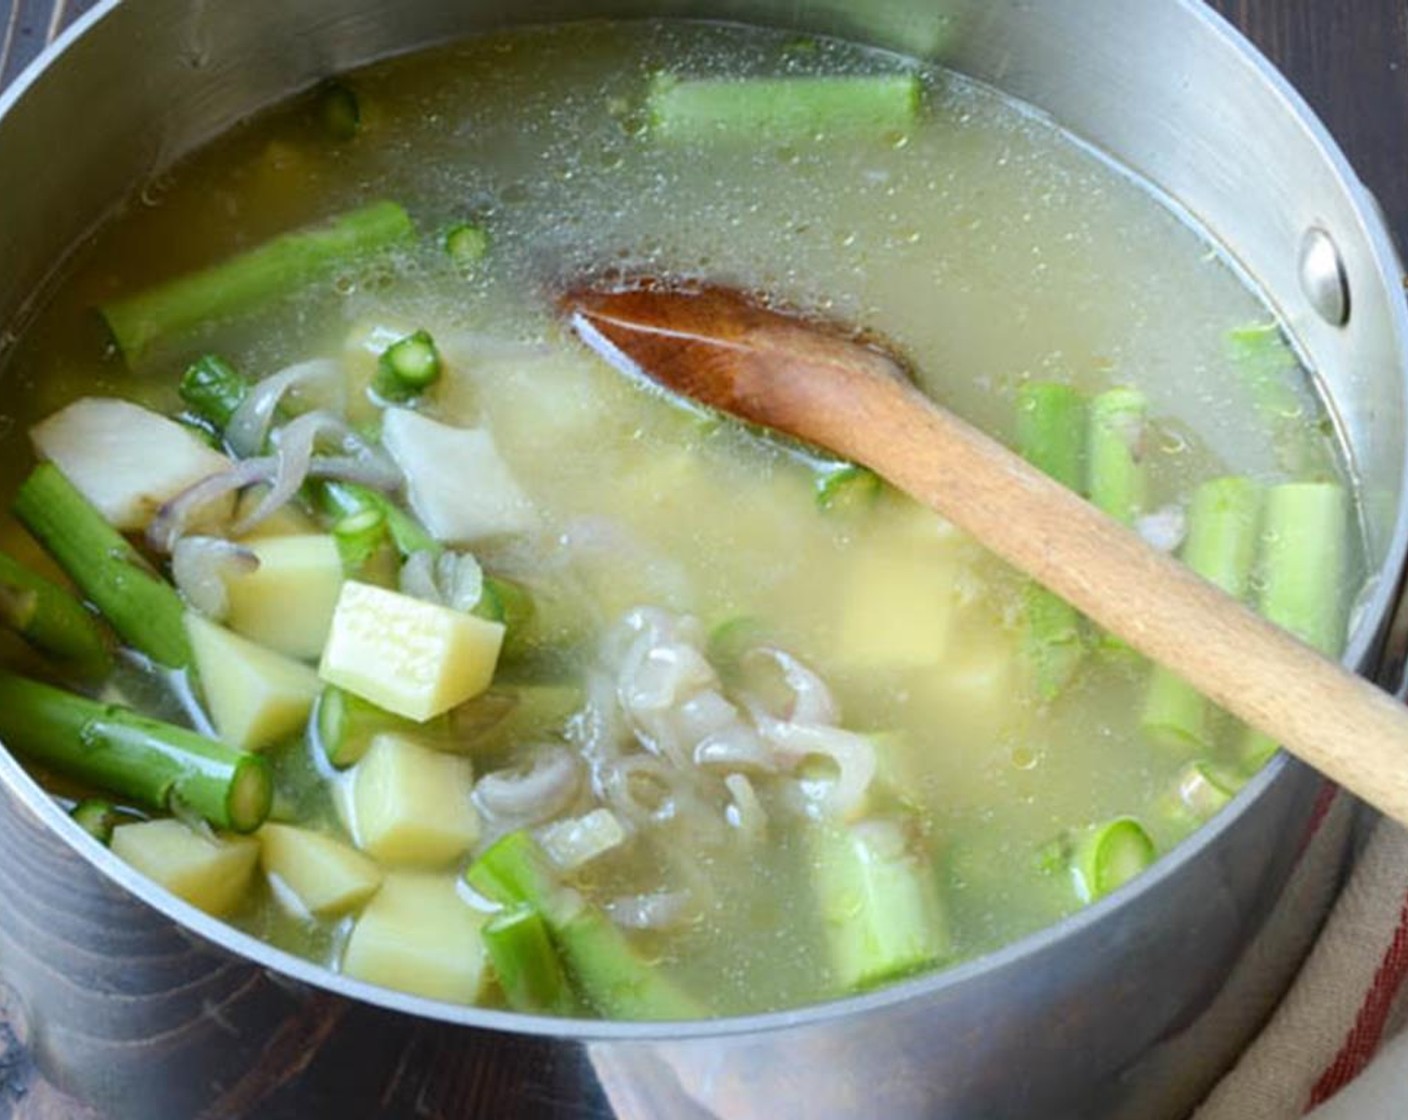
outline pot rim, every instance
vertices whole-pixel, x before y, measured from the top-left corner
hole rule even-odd
[[[1135,896],[1155,889],[1233,828],[1244,809],[1301,762],[1281,751],[1220,812],[1165,854],[1151,868],[1101,900],[998,949],[869,992],[778,1011],[704,1019],[649,1022],[550,1017],[433,1000],[356,980],[276,947],[207,914],[156,885],[86,834],[0,743],[0,781],[16,791],[22,804],[77,855],[115,884],[203,941],[313,988],[392,1011],[463,1027],[592,1043],[714,1040],[794,1029],[876,1014],[913,1001],[940,998],[945,991],[1012,968],[1035,964],[1058,943],[1108,922]],[[1378,203],[1362,184],[1335,140],[1297,90],[1232,24],[1200,0],[1174,0],[1189,16],[1204,23],[1257,71],[1324,153],[1341,187],[1353,198],[1379,281],[1393,291],[1404,273]],[[1363,604],[1342,661],[1349,666],[1366,664],[1399,601],[1408,544],[1408,499],[1401,500],[1377,583]],[[101,0],[44,49],[0,95],[0,121],[81,37],[120,6],[125,0]],[[1408,303],[1394,299],[1390,312],[1402,372],[1408,377]],[[1157,187],[1152,192],[1162,205],[1173,205],[1185,223],[1193,219]],[[1401,473],[1408,486],[1408,447]]]

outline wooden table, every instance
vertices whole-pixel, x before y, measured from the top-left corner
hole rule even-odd
[[[1408,245],[1408,0],[1211,0],[1211,4],[1241,29],[1276,63],[1318,112],[1368,187],[1378,196],[1400,245]],[[96,0],[0,0],[0,88],[9,83],[30,59],[94,4]],[[36,1077],[27,1056],[7,1026],[0,1000],[0,1120],[90,1120],[92,1112],[65,1099]]]

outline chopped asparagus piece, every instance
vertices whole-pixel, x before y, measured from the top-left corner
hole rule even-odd
[[[1268,490],[1259,563],[1260,588],[1257,605],[1262,615],[1328,656],[1338,655],[1343,645],[1346,620],[1344,593],[1349,559],[1348,550],[1350,499],[1343,485],[1330,482],[1287,483]],[[1278,746],[1265,735],[1248,728],[1238,749],[1244,767],[1256,771],[1274,754]]]
[[[1076,843],[1071,868],[1077,892],[1082,901],[1091,903],[1109,894],[1149,867],[1155,859],[1156,849],[1152,839],[1142,825],[1132,817],[1121,817],[1086,829]]]
[[[372,387],[382,400],[400,403],[410,401],[420,396],[438,381],[442,373],[442,360],[432,336],[424,330],[417,331],[394,342],[380,356]]]
[[[818,473],[815,485],[815,497],[818,508],[827,513],[853,512],[873,505],[883,491],[883,483],[879,476],[866,468],[851,463],[840,463]]]
[[[76,598],[63,589],[31,571],[7,554],[0,552],[0,624],[14,630],[39,651],[53,658],[65,668],[87,678],[102,678],[112,669],[112,659],[108,641],[100,625]]]
[[[1019,451],[1027,461],[1067,488],[1080,491],[1085,451],[1085,405],[1079,394],[1069,386],[1050,382],[1028,382],[1019,390],[1017,414],[1017,438]],[[1026,626],[1023,638],[1023,661],[1041,699],[1052,700],[1064,690],[1085,656],[1085,637],[1079,612],[1050,590],[1029,581],[1024,590]]]
[[[509,1006],[523,1012],[568,1016],[575,1014],[578,1008],[545,923],[537,912],[525,905],[502,911],[485,925],[482,932],[485,947]]]
[[[939,903],[934,870],[927,858],[914,849],[898,820],[870,819],[839,829],[820,827],[814,835],[814,875],[833,967],[843,991],[867,989],[929,967],[950,952],[944,916]]]
[[[105,704],[0,671],[0,741],[60,773],[154,809],[171,812],[194,811],[217,828],[245,832],[256,829],[267,816],[273,796],[269,767],[260,756],[237,750],[189,731],[114,705]]]
[[[1248,479],[1233,476],[1216,479],[1200,486],[1193,497],[1189,514],[1189,533],[1180,555],[1190,569],[1238,600],[1247,594],[1254,563],[1260,525],[1261,495],[1259,487]],[[1171,749],[1206,754],[1214,738],[1209,704],[1204,697],[1177,675],[1158,665],[1151,672],[1142,719],[1143,730],[1151,739]]]
[[[696,1000],[674,984],[661,970],[645,961],[605,913],[559,883],[554,868],[544,852],[528,834],[520,831],[506,834],[470,864],[465,877],[471,887],[482,896],[506,906],[527,905],[542,917],[581,996],[599,1013],[612,1018],[660,1020],[699,1018],[707,1012]]]
[[[362,121],[359,100],[354,90],[339,80],[334,79],[323,83],[317,92],[316,116],[322,129],[330,139],[344,142],[355,138],[359,133]]]
[[[38,465],[18,491],[12,510],[113,627],[124,642],[163,666],[179,669],[191,664],[191,652],[184,625],[185,606],[175,589],[158,576],[128,543],[51,463]]]
[[[755,143],[760,139],[811,138],[820,134],[865,133],[882,138],[913,126],[921,111],[922,87],[917,75],[910,73],[869,76],[846,76],[733,79],[687,79],[663,72],[653,79],[646,98],[652,134],[671,142],[697,142],[721,139]]]
[[[1093,504],[1123,524],[1131,525],[1147,506],[1147,401],[1141,392],[1130,388],[1115,388],[1100,394],[1090,403],[1087,488]]]
[[[475,265],[487,255],[490,243],[488,234],[482,227],[468,223],[462,223],[454,226],[447,231],[444,237],[443,244],[446,254],[456,265],[465,268]]]
[[[116,342],[129,361],[139,358],[151,345],[168,336],[241,311],[309,283],[366,254],[405,243],[415,235],[414,227],[406,211],[395,202],[383,201],[338,216],[322,224],[287,233],[255,249],[203,270],[108,304],[101,309]]]
[[[87,798],[77,803],[70,812],[72,819],[90,835],[100,843],[106,845],[110,844],[115,827],[121,822],[122,816],[111,802],[101,798]]]
[[[413,518],[383,494],[357,484],[337,482],[330,482],[323,487],[323,504],[331,514],[343,517],[349,516],[371,509],[379,510],[386,519],[387,528],[400,552],[407,557],[419,551],[441,552],[444,547]]]
[[[195,415],[207,423],[217,432],[223,431],[249,391],[249,382],[226,361],[217,355],[207,354],[194,361],[186,370],[178,387],[178,392],[182,400]]]

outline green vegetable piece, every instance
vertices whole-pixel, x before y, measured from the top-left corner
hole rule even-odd
[[[403,244],[414,238],[415,230],[408,214],[398,203],[383,201],[338,216],[322,224],[287,233],[255,249],[221,263],[103,306],[101,311],[118,346],[129,361],[136,360],[154,343],[209,321],[232,315],[304,286],[370,253]]]
[[[407,557],[419,551],[429,551],[438,555],[444,547],[433,537],[409,514],[384,494],[354,483],[329,482],[322,489],[322,505],[332,515],[342,519],[369,509],[379,510],[386,519],[386,526],[398,550]]]
[[[1239,600],[1247,594],[1254,564],[1260,526],[1261,492],[1258,486],[1246,478],[1232,476],[1213,480],[1200,486],[1193,496],[1188,519],[1188,535],[1180,553],[1184,563],[1196,573]],[[1181,677],[1157,665],[1151,671],[1141,722],[1147,737],[1169,749],[1202,754],[1211,749],[1214,736],[1209,702]]]
[[[390,540],[387,515],[382,507],[370,505],[338,519],[331,528],[345,572],[350,576],[359,576],[375,559]]]
[[[872,507],[883,491],[883,483],[879,476],[866,468],[851,463],[840,463],[818,475],[815,485],[815,495],[818,508],[827,513],[852,512]]]
[[[327,136],[336,141],[349,141],[358,135],[362,124],[359,100],[355,91],[341,81],[329,80],[320,87],[317,94],[317,118],[322,129]]]
[[[160,665],[177,670],[191,664],[191,651],[184,624],[185,605],[173,587],[158,576],[117,530],[83,497],[51,462],[38,465],[19,489],[12,510],[113,627],[122,640]]]
[[[462,268],[469,268],[480,262],[488,253],[490,245],[488,233],[482,227],[468,223],[461,223],[450,228],[446,233],[443,240],[444,250],[453,263]]]
[[[754,143],[761,139],[809,139],[820,134],[868,134],[879,137],[906,130],[916,122],[922,106],[922,87],[919,77],[913,73],[883,75],[733,79],[687,79],[665,73],[656,75],[648,90],[646,107],[652,135],[669,142],[696,142],[722,139]]]
[[[1228,332],[1226,346],[1229,364],[1234,374],[1245,388],[1254,409],[1276,432],[1276,454],[1282,468],[1293,474],[1302,474],[1314,468],[1316,458],[1306,422],[1309,401],[1295,386],[1304,378],[1299,361],[1275,320],[1246,324]]]
[[[1028,382],[1019,389],[1017,405],[1017,438],[1019,452],[1027,461],[1067,488],[1079,491],[1082,482],[1085,448],[1085,403],[1071,386],[1049,382]],[[1057,595],[1032,581],[1024,589],[1026,629],[1023,639],[1023,659],[1039,696],[1048,702],[1060,694],[1074,676],[1085,656],[1086,640],[1080,613]]]
[[[516,1010],[531,1013],[570,1016],[578,1012],[577,1004],[544,921],[537,912],[525,905],[503,911],[491,919],[482,929],[482,939],[509,1006]]]
[[[535,616],[536,608],[532,594],[521,584],[504,578],[484,574],[482,596],[470,613],[487,620],[503,623],[509,635],[529,625]]]
[[[873,819],[847,826],[820,826],[813,832],[813,875],[833,967],[843,991],[864,990],[928,968],[948,955],[950,948],[945,919],[939,902],[934,870],[927,856],[916,850],[905,834],[902,823],[893,819]]]
[[[386,401],[403,402],[413,400],[439,380],[443,368],[439,352],[431,335],[423,329],[392,343],[380,356],[372,388]]]
[[[81,602],[63,589],[33,572],[7,554],[0,552],[0,624],[14,630],[36,649],[52,658],[64,668],[86,678],[96,679],[105,676],[113,666],[108,640],[101,627]]]
[[[1088,828],[1075,843],[1071,868],[1077,892],[1083,902],[1090,903],[1104,897],[1132,879],[1151,865],[1156,857],[1156,849],[1152,839],[1138,820],[1125,816]]]
[[[1190,762],[1180,771],[1173,789],[1160,800],[1160,808],[1165,816],[1186,828],[1197,827],[1210,819],[1232,799],[1244,783],[1243,776],[1205,759]]]
[[[448,721],[442,717],[423,723],[407,720],[345,690],[329,685],[322,691],[316,704],[311,726],[316,735],[316,744],[332,764],[341,769],[357,763],[366,753],[374,737],[384,731],[408,735],[418,740],[446,736],[449,731]]]
[[[1143,394],[1131,388],[1116,388],[1097,395],[1090,405],[1088,444],[1087,487],[1091,503],[1125,525],[1131,525],[1146,508],[1148,487],[1146,458],[1148,441],[1147,402]]]
[[[78,802],[70,811],[70,815],[75,822],[97,841],[105,846],[110,843],[114,828],[124,819],[112,802],[98,798],[88,798]]]
[[[218,432],[222,432],[249,391],[249,382],[221,357],[210,353],[199,358],[187,368],[178,387],[180,397],[196,416],[207,422]]]
[[[604,912],[561,884],[547,856],[528,833],[520,831],[506,834],[470,864],[466,872],[467,883],[482,896],[506,906],[527,905],[541,916],[581,996],[598,1012],[606,1017],[639,1020],[664,1020],[700,1018],[707,1010],[670,980],[662,971],[646,962]]]
[[[116,705],[104,704],[0,670],[0,739],[13,749],[58,772],[149,808],[179,815],[195,813],[217,828],[249,833],[263,823],[270,810],[273,789],[269,766],[261,756],[226,746],[185,729],[159,721]]]
[[[1331,482],[1298,482],[1271,487],[1267,495],[1258,567],[1260,582],[1258,609],[1263,616],[1329,657],[1339,654],[1344,644],[1347,605],[1343,599],[1349,562],[1350,498],[1344,486]],[[1247,729],[1238,748],[1239,758],[1247,771],[1259,770],[1275,752],[1278,744],[1262,733]]]

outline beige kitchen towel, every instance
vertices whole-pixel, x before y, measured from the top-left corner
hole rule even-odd
[[[1292,988],[1264,1030],[1197,1113],[1194,1120],[1292,1120],[1306,1115],[1317,1120],[1400,1120],[1408,1117],[1408,1033],[1401,1034],[1408,1012],[1408,831],[1389,822],[1379,821],[1321,935]]]

